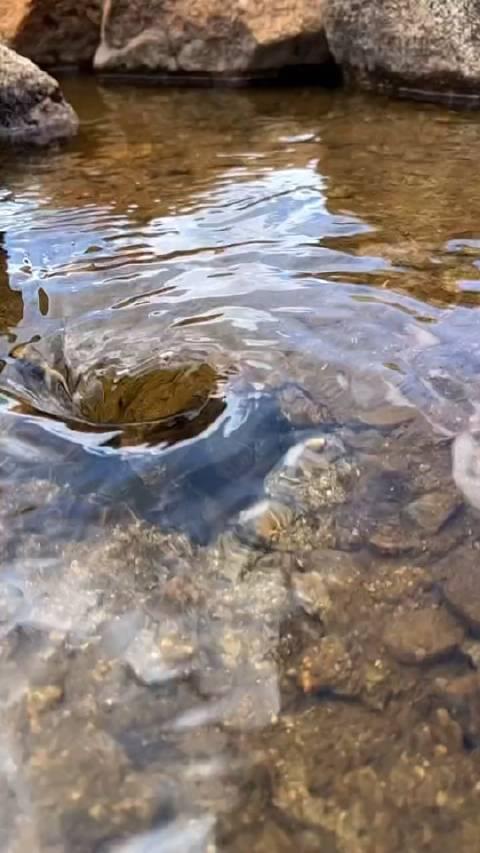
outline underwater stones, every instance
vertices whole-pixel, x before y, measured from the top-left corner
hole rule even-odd
[[[361,573],[357,564],[348,553],[326,549],[316,549],[296,556],[296,562],[302,570],[292,575],[291,582],[295,600],[308,615],[317,617],[328,622],[333,619],[337,606],[343,607],[343,604],[338,605],[339,593],[348,593],[349,589],[354,593],[355,587],[361,582]]]
[[[273,765],[272,782],[272,797],[275,807],[285,818],[285,826],[291,826],[291,848],[297,843],[299,825],[319,830],[315,849],[329,851],[340,850],[346,853],[399,853],[407,847],[416,850],[435,848],[449,851],[475,849],[479,793],[476,755],[465,750],[459,725],[450,716],[445,707],[437,708],[426,718],[419,719],[416,706],[407,699],[401,707],[392,700],[381,714],[370,711],[357,701],[338,701],[339,697],[326,695],[298,713],[285,714],[270,737],[268,755]]]
[[[406,565],[394,568],[387,563],[375,568],[375,573],[365,581],[365,586],[372,600],[389,604],[397,604],[404,599],[413,597],[430,589],[433,582],[432,577],[426,569],[412,565]]]
[[[470,629],[476,633],[480,632],[480,568],[477,564],[478,557],[473,563],[465,562],[452,566],[450,570],[449,576],[443,586],[443,593],[448,604],[461,618]]]
[[[194,565],[197,570],[203,567],[202,555],[182,533],[165,532],[154,526],[140,521],[131,521],[125,524],[109,525],[99,531],[96,537],[79,544],[73,544],[66,548],[64,557],[67,570],[55,587],[60,587],[64,599],[82,604],[86,594],[96,594],[100,599],[96,607],[92,607],[89,597],[85,602],[85,608],[88,612],[81,617],[89,624],[86,615],[92,615],[106,628],[112,615],[123,614],[124,621],[118,625],[124,646],[143,625],[143,617],[136,615],[139,608],[146,609],[154,619],[170,607],[170,602],[166,603],[164,597],[168,592],[168,582],[175,578],[190,579]],[[109,632],[113,637],[118,634],[113,621]],[[56,591],[54,586],[50,592],[52,597]]]
[[[295,575],[292,580],[292,585],[296,601],[307,614],[311,616],[316,616],[320,618],[332,607],[332,601],[329,586],[324,577],[319,572],[308,572]]]
[[[369,409],[356,411],[356,416],[358,420],[366,425],[379,429],[392,429],[413,420],[417,417],[417,412],[413,407],[405,406],[396,406],[386,405],[376,407]]]
[[[477,746],[480,741],[480,676],[478,672],[472,672],[452,679],[438,678],[434,684],[434,694],[451,716],[460,726],[465,736]]]
[[[400,557],[411,554],[419,558],[423,554],[443,555],[466,534],[466,520],[463,513],[456,511],[461,508],[462,502],[457,492],[446,481],[439,482],[432,472],[420,470],[406,450],[402,460],[396,455],[390,460],[382,458],[382,467],[377,467],[377,462],[365,457],[358,478],[358,485],[353,484],[348,501],[338,514],[337,523],[339,539],[343,547],[354,547],[366,542],[376,554],[392,557]],[[423,492],[425,485],[430,486],[429,491]]]
[[[443,492],[439,491],[425,494],[416,499],[406,506],[405,510],[405,514],[427,533],[432,535],[438,532],[448,521],[459,508],[463,502],[457,492],[453,488],[447,491]]]
[[[305,514],[301,507],[297,507],[293,504],[287,504],[267,499],[255,505],[242,514],[235,528],[237,535],[241,541],[262,548],[270,548],[275,550],[294,553],[298,551],[306,551],[320,547],[332,547],[334,543],[333,521],[328,513],[317,517],[313,513]]]
[[[325,423],[330,424],[334,421],[332,414],[327,406],[314,400],[300,385],[292,382],[287,384],[276,390],[275,395],[279,405],[280,409],[286,418],[294,427],[298,428],[315,427]]]
[[[392,524],[384,523],[376,526],[369,538],[369,542],[373,549],[382,555],[389,556],[401,556],[411,551],[418,550],[418,546],[405,536],[401,528],[398,524]]]
[[[460,648],[464,635],[464,631],[455,619],[444,608],[421,608],[414,610],[398,610],[389,621],[384,633],[384,642],[391,655],[402,664],[430,664],[447,656]]]
[[[128,760],[125,752],[115,740],[91,722],[86,732],[84,720],[60,713],[46,718],[45,728],[27,734],[24,747],[25,774],[32,798],[31,804],[40,846],[46,849],[55,848],[69,850],[93,850],[107,839],[115,839],[119,834],[132,833],[148,827],[160,809],[172,809],[172,795],[166,784],[137,772]],[[83,733],[81,737],[73,737],[75,723]],[[55,732],[49,731],[49,723],[55,726]],[[50,806],[55,801],[55,814]]]
[[[478,637],[468,635],[463,643],[461,651],[468,659],[473,669],[480,670],[480,643]]]
[[[403,557],[409,553],[419,558],[423,555],[443,555],[463,537],[465,529],[460,520],[447,525],[436,533],[430,534],[417,525],[407,523],[401,518],[396,518],[381,520],[373,524],[368,540],[373,551],[380,555],[391,557]]]
[[[188,624],[188,614],[172,617],[167,608],[157,610],[157,618],[153,618],[140,610],[125,613],[110,620],[102,627],[102,649],[109,657],[118,658],[124,662],[130,674],[140,683],[148,687],[164,684],[170,681],[187,677],[193,669],[196,649],[196,638],[195,633]],[[152,612],[152,601],[147,599],[145,610]]]
[[[333,517],[331,512],[336,504],[344,502],[346,496],[345,481],[351,473],[351,467],[342,458],[345,450],[341,441],[334,436],[317,436],[295,445],[286,453],[265,479],[266,498],[242,513],[237,526],[238,535],[251,541],[289,551],[300,551],[333,545]]]
[[[341,65],[349,79],[366,88],[384,90],[417,98],[447,100],[457,98],[477,99],[480,92],[480,62],[479,58],[480,34],[480,12],[477,3],[471,0],[382,0],[336,0],[328,4],[325,23],[329,47],[336,61]]]
[[[130,670],[139,681],[149,687],[164,684],[172,680],[188,676],[192,668],[195,645],[179,631],[177,626],[170,625],[170,631],[166,630],[165,625],[166,620],[162,620],[162,626],[147,626],[140,630],[125,652],[124,659]]]
[[[26,708],[29,723],[32,733],[37,734],[41,731],[42,724],[41,721],[41,715],[61,702],[63,698],[63,690],[61,686],[57,684],[43,685],[36,689],[31,689],[26,692]]]
[[[40,507],[44,507],[55,504],[56,500],[63,496],[61,488],[57,485],[45,479],[26,480],[24,483],[17,483],[15,489],[8,494],[8,499],[3,501],[0,512],[0,516],[4,516],[11,521],[17,516],[23,515],[35,508]]]
[[[346,492],[344,482],[352,472],[351,466],[342,458],[346,452],[342,442],[337,437],[320,435],[294,445],[266,478],[265,489],[271,497],[279,500],[290,501],[304,510],[313,510],[323,507],[333,506],[344,501],[346,497]]]
[[[241,537],[252,542],[267,545],[274,545],[280,541],[293,523],[295,516],[291,507],[285,504],[271,500],[262,500],[240,514],[237,528]]]
[[[343,641],[339,638],[334,636],[325,636],[316,645],[307,649],[302,659],[298,678],[300,686],[305,693],[315,693],[332,692],[339,696],[350,697],[357,695],[361,686],[361,680],[358,668],[356,668]]]
[[[79,122],[73,108],[65,101],[57,81],[41,70],[29,60],[0,44],[0,139],[11,143],[43,145],[70,138],[77,133]]]

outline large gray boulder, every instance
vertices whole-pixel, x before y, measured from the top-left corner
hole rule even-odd
[[[73,136],[78,128],[78,119],[73,109],[65,100],[57,81],[41,70],[29,60],[20,56],[5,46],[0,45],[0,139],[15,143],[46,144]]]
[[[468,101],[480,101],[480,0],[330,0],[325,18],[328,44],[335,59],[343,68],[347,78],[364,87],[396,92],[397,94],[436,100],[464,99]]]

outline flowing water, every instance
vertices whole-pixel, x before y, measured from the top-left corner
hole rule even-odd
[[[394,853],[402,851],[477,851],[480,828],[480,540],[477,508],[480,504],[480,188],[476,179],[480,116],[321,90],[196,91],[101,85],[82,79],[65,81],[65,91],[82,118],[81,135],[67,147],[46,151],[2,151],[0,167],[0,708],[0,850],[19,852],[285,853],[293,849],[326,853]]]

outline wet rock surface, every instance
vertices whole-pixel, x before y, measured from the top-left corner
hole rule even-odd
[[[43,145],[74,136],[78,129],[78,119],[73,109],[65,100],[57,82],[27,59],[21,56],[4,46],[0,45],[0,139],[13,143]]]

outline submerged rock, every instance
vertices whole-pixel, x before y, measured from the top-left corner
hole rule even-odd
[[[466,562],[462,562],[453,569],[444,586],[444,595],[449,605],[464,621],[470,629],[476,632],[480,632],[480,575],[477,562],[478,558],[476,552],[473,564]]]
[[[352,80],[364,87],[390,91],[417,98],[450,100],[455,98],[478,99],[480,95],[480,8],[471,0],[407,0],[366,0],[360,3],[355,0],[336,0],[329,4],[326,16],[326,29],[329,46],[336,60]]]
[[[256,544],[275,545],[293,524],[295,516],[292,508],[285,504],[278,502],[266,500],[262,500],[240,513],[238,528],[241,540],[248,541]]]
[[[432,493],[422,495],[407,506],[405,510],[406,515],[428,534],[435,534],[446,524],[460,506],[462,502],[453,488],[448,491]]]
[[[193,4],[182,1],[171,5],[155,0],[126,3],[114,0],[104,5],[101,42],[95,57],[95,66],[100,69],[146,70],[195,75],[206,74],[231,77],[256,75],[277,70],[290,66],[317,65],[326,61],[328,54],[323,29],[323,3],[312,0],[291,0],[260,6],[251,0],[232,3],[227,7],[218,0],[197,0]]]
[[[460,647],[464,634],[463,630],[447,611],[442,609],[423,608],[416,610],[405,611],[399,610],[393,617],[386,629],[384,637],[385,645],[395,659],[402,663],[409,664],[428,664],[443,658]]]
[[[460,725],[468,744],[478,746],[480,739],[480,678],[478,673],[474,672],[451,679],[437,679],[434,688],[434,692],[455,721]]]
[[[322,638],[314,647],[309,648],[303,658],[299,678],[299,683],[305,693],[314,693],[331,692],[344,697],[353,697],[359,692],[360,684],[360,677],[344,644],[340,639],[334,636]]]
[[[78,129],[78,119],[73,109],[65,100],[57,82],[27,59],[0,45],[0,138],[15,143],[46,144],[75,135]]]

